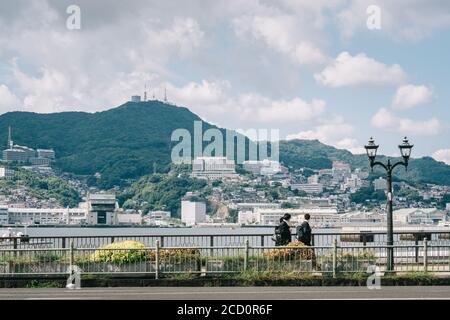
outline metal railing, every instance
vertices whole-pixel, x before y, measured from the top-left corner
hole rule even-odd
[[[141,242],[150,247],[155,246],[158,240],[162,246],[180,247],[193,246],[243,246],[248,239],[250,246],[270,247],[274,244],[273,239],[273,232],[252,234],[245,233],[227,234],[211,234],[195,235],[183,233],[179,234],[149,235],[122,235],[100,236],[54,236],[10,237],[0,238],[0,248],[68,248],[72,241],[77,248],[98,248],[107,244],[127,240],[133,240]],[[319,246],[331,246],[335,240],[339,245],[352,246],[386,245],[386,233],[383,231],[372,232],[366,231],[361,232],[327,232],[313,233],[312,238],[312,245]],[[421,246],[425,238],[429,239],[429,244],[436,245],[450,245],[450,231],[403,231],[394,233],[394,244],[411,245]],[[295,232],[292,236],[292,240],[295,241]]]
[[[295,273],[304,273],[333,276],[343,273],[366,273],[369,267],[377,266],[380,272],[386,272],[387,246],[377,245],[340,246],[336,240],[332,246],[297,247],[293,246],[276,247],[272,246],[251,246],[247,240],[243,246],[211,246],[163,247],[158,241],[154,247],[134,248],[78,248],[73,243],[67,248],[34,248],[0,249],[0,276],[66,274],[76,266],[82,274],[145,274],[157,278],[172,274],[220,275],[230,273],[254,272]],[[395,272],[450,272],[450,245],[432,245],[426,239],[422,245],[394,245],[395,265]]]

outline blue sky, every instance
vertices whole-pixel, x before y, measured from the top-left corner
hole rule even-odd
[[[356,0],[282,0],[152,1],[136,0],[126,3],[116,0],[77,1],[80,11],[81,30],[67,29],[67,8],[73,1],[40,0],[34,1],[17,0],[0,2],[0,113],[16,110],[48,113],[75,110],[94,112],[117,106],[127,101],[132,94],[143,94],[144,83],[150,88],[149,94],[161,99],[166,87],[170,102],[187,107],[206,120],[223,127],[246,130],[252,128],[279,129],[281,137],[313,139],[358,153],[369,137],[373,136],[380,145],[381,152],[390,155],[398,154],[397,146],[406,134],[415,145],[413,156],[433,155],[436,159],[450,163],[449,122],[450,116],[448,58],[450,54],[450,2],[417,0],[378,1]],[[369,30],[366,20],[372,16],[365,11],[371,5],[377,5],[380,29]]]

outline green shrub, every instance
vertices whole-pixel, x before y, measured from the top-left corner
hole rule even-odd
[[[105,262],[123,264],[132,263],[149,260],[150,258],[150,251],[143,243],[136,241],[125,241],[121,242],[118,242],[102,246],[101,249],[112,249],[110,250],[96,250],[91,257],[91,260],[95,262]]]

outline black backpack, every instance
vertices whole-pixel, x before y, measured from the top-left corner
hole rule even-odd
[[[303,224],[299,226],[297,226],[296,234],[297,232],[297,240],[301,242],[304,242],[305,236],[305,231],[303,227]]]
[[[273,236],[272,240],[275,241],[275,245],[278,246],[282,244],[282,241],[280,227],[279,225],[275,227],[274,238]]]

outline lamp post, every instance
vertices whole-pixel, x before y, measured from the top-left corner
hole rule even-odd
[[[402,144],[399,145],[399,147],[403,160],[398,162],[392,165],[389,158],[386,165],[378,161],[375,161],[377,150],[379,146],[375,144],[374,139],[371,137],[368,143],[365,147],[369,160],[372,171],[374,167],[378,165],[382,167],[386,170],[387,174],[387,248],[387,271],[394,271],[394,263],[393,240],[393,220],[392,203],[393,199],[392,190],[392,172],[395,167],[401,165],[407,170],[408,163],[413,145],[409,144],[407,137],[404,138]]]

